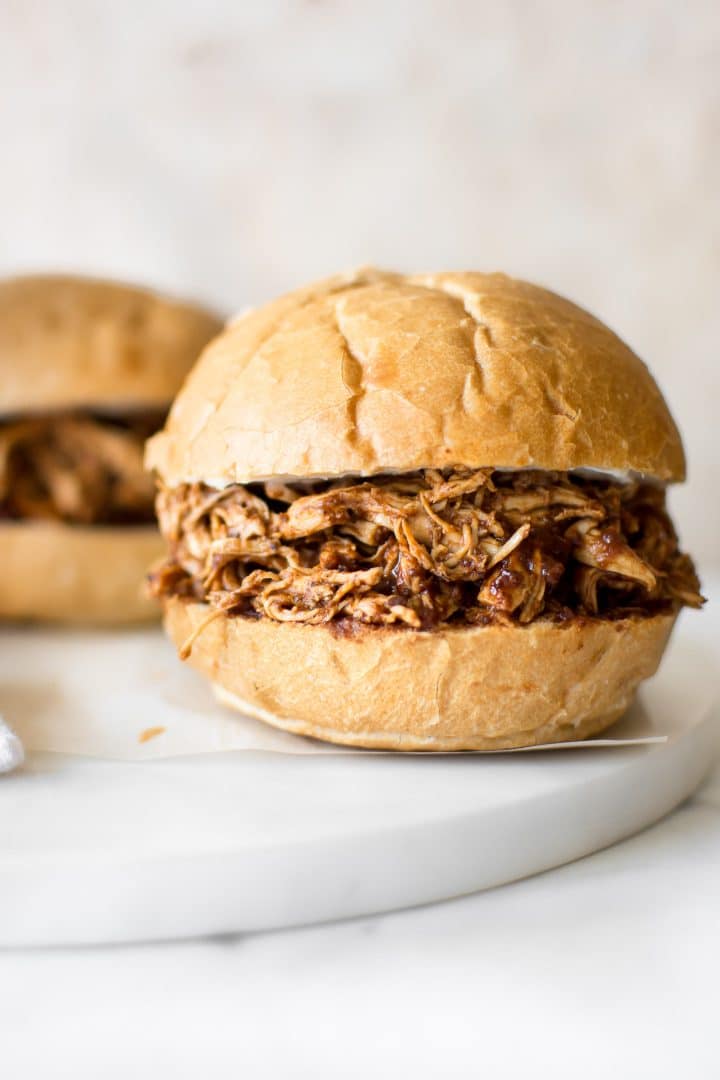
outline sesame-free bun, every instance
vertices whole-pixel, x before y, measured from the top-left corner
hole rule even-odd
[[[283,624],[264,618],[222,615],[211,621],[194,642],[189,663],[211,680],[221,701],[284,730],[337,743],[388,750],[425,751],[491,750],[586,738],[603,730],[620,717],[630,704],[639,683],[656,671],[676,616],[662,615],[611,620],[573,619],[563,626],[540,620],[525,626],[445,626],[426,631],[360,625],[347,635],[332,624]],[[179,648],[210,611],[206,605],[172,597],[165,605],[165,626]]]
[[[147,461],[168,485],[200,480],[217,486],[276,477],[321,477],[348,474],[367,475],[453,465],[572,470],[585,468],[643,474],[664,482],[684,479],[685,466],[681,439],[660,392],[644,363],[604,324],[574,304],[546,290],[502,275],[470,272],[410,275],[364,270],[311,285],[240,317],[207,347],[175,401],[164,431],[149,442]]]
[[[164,298],[148,290],[118,283],[72,276],[42,275],[11,278],[0,281],[0,416],[80,408],[117,413],[139,409],[167,408],[203,346],[222,328],[221,320],[201,307]]]
[[[163,542],[155,526],[84,526],[32,520],[0,522],[0,619],[24,619],[112,625],[158,619],[157,606],[142,593],[147,568],[163,554]]]

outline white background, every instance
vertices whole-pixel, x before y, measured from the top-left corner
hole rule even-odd
[[[243,3],[239,0],[0,0],[0,272],[71,269],[134,279],[208,301],[226,313],[337,269],[368,261],[400,269],[500,268],[563,291],[606,319],[648,361],[673,407],[689,450],[691,482],[674,500],[684,540],[705,569],[720,558],[720,439],[718,432],[720,305],[720,17],[715,0],[554,0],[429,0]],[[719,1060],[707,1035],[716,1027],[720,926],[720,803],[715,784],[667,823],[610,852],[526,883],[416,913],[218,943],[0,956],[0,1073],[9,1076],[457,1076],[716,1077]]]

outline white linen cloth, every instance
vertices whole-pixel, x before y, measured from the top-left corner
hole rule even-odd
[[[23,745],[21,741],[0,715],[0,774],[11,772],[23,764],[25,755]]]

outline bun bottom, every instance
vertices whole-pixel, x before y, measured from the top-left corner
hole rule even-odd
[[[655,673],[677,615],[669,614],[610,621],[577,619],[562,625],[539,621],[523,627],[487,626],[445,626],[429,632],[360,625],[348,634],[332,624],[309,626],[277,623],[265,618],[217,616],[196,639],[188,662],[211,680],[221,701],[287,731],[341,744],[375,749],[436,752],[504,749],[587,738],[610,726],[629,706],[640,682]],[[173,597],[165,605],[165,627],[178,649],[209,612],[208,606]]]
[[[84,527],[44,521],[11,521],[0,524],[0,618],[40,620],[112,625],[151,620],[158,617],[158,606],[143,595],[142,586],[148,567],[163,554],[163,542],[155,526]]]

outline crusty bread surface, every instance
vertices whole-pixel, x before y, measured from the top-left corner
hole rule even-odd
[[[163,541],[155,526],[83,526],[41,521],[13,521],[0,523],[0,619],[53,621],[109,625],[159,619],[158,606],[144,595],[144,582],[148,567],[163,554]]]
[[[618,719],[631,703],[639,683],[655,673],[674,623],[673,614],[616,620],[574,619],[563,625],[541,620],[525,626],[446,626],[427,631],[357,625],[350,631],[333,623],[318,625],[282,624],[266,618],[220,615],[208,624],[195,639],[188,662],[212,682],[222,700],[244,712],[293,733],[358,747],[413,751],[493,750],[580,739],[597,734]],[[172,597],[165,605],[165,626],[179,649],[210,611],[206,605]]]
[[[197,305],[169,299],[146,289],[104,280],[63,275],[34,275],[0,280],[0,417],[80,408],[119,413],[137,409],[166,409],[204,345],[222,329],[222,321],[214,314]]]
[[[542,288],[500,274],[444,273],[410,276],[367,269],[311,285],[239,317],[207,347],[172,407],[166,427],[148,445],[147,462],[169,486],[199,480],[216,486],[271,478],[374,474],[453,465],[642,473],[663,482],[683,480],[685,468],[681,439],[662,396],[645,364],[603,323],[574,304]]]

